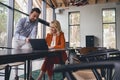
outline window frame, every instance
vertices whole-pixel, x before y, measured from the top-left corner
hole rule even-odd
[[[103,43],[103,47],[107,47],[104,45],[104,25],[107,24],[114,24],[115,26],[115,48],[117,48],[117,32],[116,28],[117,30],[116,21],[116,8],[103,8],[102,11],[102,34],[103,38],[102,41]],[[113,22],[104,22],[103,19],[103,11],[105,10],[114,10],[115,12],[115,21]],[[110,47],[109,46],[109,48],[110,48]]]
[[[75,43],[75,45],[71,46],[71,42],[70,37],[71,36],[70,33],[70,28],[73,26],[79,26],[80,27],[80,16],[79,19],[79,23],[77,24],[75,24],[71,25],[70,22],[70,14],[75,13],[79,13],[79,17],[80,15],[80,11],[76,11],[72,12],[69,12],[68,15],[68,37],[69,47],[74,47],[72,48],[80,47],[80,43],[78,47]],[[78,33],[80,34],[80,32]],[[78,36],[80,37],[80,35]],[[80,40],[79,42],[81,42]]]

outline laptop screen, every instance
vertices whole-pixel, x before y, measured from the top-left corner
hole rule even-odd
[[[31,39],[29,40],[31,45],[33,49],[34,50],[48,50],[48,47],[45,39]]]

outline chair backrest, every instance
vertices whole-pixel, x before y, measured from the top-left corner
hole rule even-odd
[[[4,64],[0,65],[0,70],[6,69],[4,68],[8,65],[7,64]]]
[[[84,47],[80,49],[80,54],[87,54],[91,52],[97,51],[99,49],[96,47]]]

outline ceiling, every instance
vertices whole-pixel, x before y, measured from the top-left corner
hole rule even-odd
[[[112,2],[112,3],[114,2],[118,3],[116,2],[120,2],[120,0],[34,0],[32,1],[36,1],[36,3],[40,8],[40,6],[42,2],[43,1],[47,3],[47,7],[59,8],[63,7],[62,8],[64,7],[75,6],[80,6],[92,4],[99,4],[104,3],[108,3]],[[35,2],[34,3],[35,6]]]

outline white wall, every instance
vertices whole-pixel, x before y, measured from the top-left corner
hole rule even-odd
[[[74,11],[80,11],[80,30],[81,30],[80,34],[77,35],[80,35],[81,39],[81,47],[84,47],[86,43],[85,42],[85,36],[88,35],[93,35],[97,37],[98,41],[96,42],[99,42],[94,45],[99,46],[101,47],[102,45],[102,37],[103,39],[102,32],[102,9],[105,8],[116,8],[117,24],[117,48],[120,49],[120,30],[119,32],[120,28],[120,4],[118,5],[115,4],[117,3],[107,3],[109,4],[105,4],[89,5],[77,7],[74,6],[64,10],[63,13],[59,14],[58,13],[56,19],[57,17],[57,21],[58,19],[61,23],[62,29],[65,33],[66,41],[68,41],[68,13]]]

